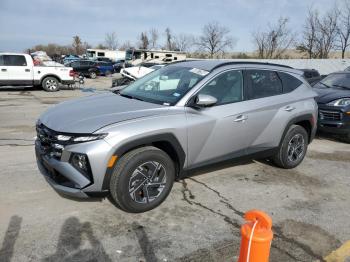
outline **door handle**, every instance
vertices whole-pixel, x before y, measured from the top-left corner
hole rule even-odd
[[[25,72],[30,72],[30,69],[25,69]]]
[[[6,72],[8,70],[6,69],[1,69],[2,72]]]
[[[248,117],[244,115],[239,115],[239,117],[238,115],[234,121],[235,122],[243,122],[248,119]]]
[[[292,112],[291,111],[295,110],[295,107],[290,106],[286,106],[285,108],[284,106],[284,110],[288,112]]]

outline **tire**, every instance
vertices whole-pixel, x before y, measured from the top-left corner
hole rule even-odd
[[[97,73],[95,71],[91,71],[90,73],[89,71],[89,75],[91,79],[96,79],[97,77]]]
[[[59,82],[57,78],[53,77],[47,77],[43,79],[42,83],[42,87],[45,91],[50,92],[54,92],[59,91]]]
[[[272,157],[273,162],[278,166],[285,169],[290,169],[295,167],[299,165],[303,160],[305,156],[307,151],[308,141],[308,134],[306,130],[302,126],[296,125],[292,125],[288,130],[284,137],[276,155]]]
[[[110,182],[110,195],[116,206],[127,212],[134,213],[146,212],[158,206],[166,199],[172,188],[175,177],[175,169],[173,161],[170,158],[165,152],[157,148],[150,146],[134,149],[124,155],[118,160],[113,170]],[[162,187],[158,186],[161,182]]]

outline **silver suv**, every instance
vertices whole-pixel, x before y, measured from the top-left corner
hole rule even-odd
[[[195,169],[220,162],[236,160],[243,157],[254,158],[269,158],[278,166],[284,168],[293,168],[300,164],[306,153],[307,147],[314,136],[317,124],[317,105],[314,99],[316,95],[302,76],[301,72],[285,66],[263,63],[241,62],[213,60],[175,63],[153,72],[131,84],[121,91],[99,94],[61,103],[41,115],[37,123],[36,157],[39,168],[47,180],[58,192],[75,197],[93,197],[109,195],[118,207],[129,212],[143,212],[154,208],[164,201],[172,187],[174,180],[190,175]]]

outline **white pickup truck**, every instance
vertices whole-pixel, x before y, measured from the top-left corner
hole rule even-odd
[[[67,85],[74,83],[74,77],[75,73],[71,67],[57,66],[35,66],[32,58],[30,55],[21,53],[0,53],[0,87],[7,86],[41,86],[46,91],[53,92],[59,90],[61,84]]]

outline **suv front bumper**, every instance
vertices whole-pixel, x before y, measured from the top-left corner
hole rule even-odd
[[[47,181],[56,191],[62,195],[77,198],[85,198],[95,196],[101,196],[105,195],[109,192],[101,189],[106,172],[108,159],[110,158],[109,154],[112,148],[103,140],[100,140],[66,146],[63,150],[60,158],[50,156],[42,147],[42,144],[38,138],[35,142],[35,151],[38,168]],[[70,158],[73,153],[79,153],[84,154],[88,157],[90,168],[90,176],[84,175],[70,163]]]
[[[344,135],[350,133],[350,115],[349,115],[343,110],[342,109],[324,105],[319,105],[318,129],[319,130],[324,132],[342,135]]]

